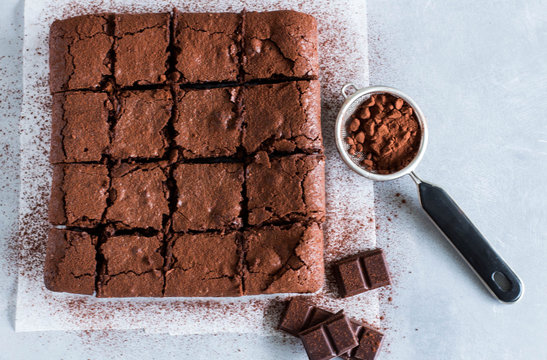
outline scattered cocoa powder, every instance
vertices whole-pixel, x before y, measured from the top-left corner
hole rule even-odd
[[[382,174],[388,174],[401,170],[411,162],[417,154],[421,140],[421,130],[412,107],[402,99],[384,93],[372,95],[362,104],[358,108],[348,121],[348,134],[346,141],[350,147],[348,151],[351,155],[358,155],[362,157],[360,164],[369,170]]]

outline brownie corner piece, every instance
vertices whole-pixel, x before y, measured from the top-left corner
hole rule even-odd
[[[115,38],[114,51],[116,60],[114,66],[114,74],[116,83],[121,86],[160,84],[165,83],[167,79],[168,63],[168,50],[170,38],[170,13],[150,13],[146,14],[115,14]]]
[[[165,89],[145,90],[147,91],[130,90],[121,91],[118,96],[120,111],[113,127],[110,154],[114,160],[132,159],[159,159],[163,157],[169,145],[167,130],[168,123],[171,117],[173,106],[171,92]]]
[[[190,159],[195,158],[228,157],[236,155],[241,142],[242,121],[239,110],[240,102],[240,87],[224,87],[222,88],[183,90],[178,89],[176,97],[176,114],[173,125],[176,133],[175,140],[176,145],[180,148],[183,158]]]
[[[158,163],[136,164],[123,163],[114,167],[111,172],[111,182],[110,197],[111,203],[106,212],[106,221],[121,229],[149,229],[158,230],[162,229],[165,216],[169,216],[169,190],[167,186],[166,164],[159,162]]]
[[[91,295],[95,290],[96,252],[95,246],[97,241],[96,237],[85,232],[62,230],[53,228],[49,230],[47,244],[46,257],[44,269],[44,281],[47,289],[52,291]]]
[[[176,62],[175,66],[177,73],[178,81],[185,83],[224,82],[234,82],[238,80],[240,69],[239,59],[240,47],[240,31],[242,15],[234,13],[186,13],[175,10],[174,17],[174,41]]]
[[[244,34],[244,64],[243,69],[246,81],[258,79],[281,78],[314,78],[318,77],[319,65],[317,43],[318,39],[317,22],[313,16],[292,10],[284,10],[268,12],[249,12],[245,14],[243,34]]]
[[[178,201],[172,219],[172,228],[177,232],[192,230],[195,231],[236,229],[242,226],[241,209],[244,175],[243,164],[239,163],[187,164],[182,163],[176,165],[173,175],[178,192]]]
[[[140,296],[153,297],[162,297],[164,280],[163,274],[164,258],[162,254],[163,240],[162,235],[146,236],[136,234],[134,235],[118,235],[108,236],[98,249],[105,262],[100,270],[97,292],[97,297],[136,297]]]
[[[205,232],[203,233],[175,233],[170,240],[170,263],[169,268],[166,272],[165,287],[165,296],[183,296],[187,297],[206,296],[211,297],[242,296],[242,282],[240,273],[241,265],[241,252],[239,232]]]
[[[318,291],[322,287],[324,279],[323,248],[323,232],[319,225],[315,223],[308,225],[297,223],[292,225],[280,226],[269,226],[246,230],[244,234],[244,248],[246,268],[244,272],[245,295],[280,293],[312,293]]]
[[[265,152],[259,152],[246,169],[246,185],[248,201],[248,217],[250,226],[285,221],[300,221],[310,219],[321,223],[325,216],[325,184],[324,157],[320,155],[304,155],[300,154],[280,157],[269,157]]]
[[[110,101],[107,94],[103,93],[83,91],[84,92],[70,92],[53,94],[50,163],[95,162],[99,162],[107,152],[110,143],[109,114],[113,109],[113,105]]]
[[[74,17],[67,19],[54,21],[50,28],[49,48],[50,52],[49,60],[50,70],[50,89],[52,93],[68,90],[83,89],[98,89],[105,78],[112,75],[111,67],[112,61],[110,54],[113,43],[113,39],[109,32],[111,14],[95,14]]]
[[[319,80],[295,81],[274,84],[269,84],[246,86],[243,91],[244,107],[243,115],[245,124],[243,135],[242,144],[248,154],[263,150],[270,152],[278,152],[289,153],[297,151],[308,153],[321,153],[323,150],[321,124],[321,101]]]
[[[54,225],[60,225],[86,227],[92,227],[101,224],[107,203],[109,183],[108,170],[105,165],[97,164],[57,164],[53,166],[53,173],[49,209],[49,220]]]

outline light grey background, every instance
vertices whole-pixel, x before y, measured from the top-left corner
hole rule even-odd
[[[385,313],[386,345],[380,359],[547,359],[547,351],[547,46],[547,2],[543,1],[375,1],[368,3],[371,70],[371,83],[397,87],[414,97],[429,118],[430,145],[418,172],[423,178],[444,187],[521,277],[527,288],[523,299],[515,305],[498,304],[489,294],[421,212],[416,197],[416,190],[409,178],[375,186],[379,245],[386,249],[395,279],[390,301],[384,298],[382,307]],[[101,332],[85,334],[73,332],[13,333],[15,274],[10,254],[17,219],[18,159],[17,126],[21,95],[22,0],[1,0],[0,9],[0,255],[0,298],[0,359],[171,359],[202,359],[220,357],[238,359],[301,359],[303,355],[297,343],[291,339],[280,340],[247,336],[216,336],[168,337],[132,331]]]

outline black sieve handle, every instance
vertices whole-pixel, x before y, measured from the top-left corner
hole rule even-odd
[[[421,181],[418,186],[421,204],[426,213],[463,257],[485,284],[498,299],[504,302],[515,302],[522,296],[523,286],[518,277],[490,245],[487,240],[473,224],[453,200],[443,189],[428,183]]]

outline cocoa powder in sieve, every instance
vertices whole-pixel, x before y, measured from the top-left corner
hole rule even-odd
[[[393,173],[405,167],[413,160],[417,153],[421,142],[421,129],[412,107],[401,98],[397,98],[389,94],[374,94],[360,105],[348,121],[348,134],[346,141],[350,146],[348,153],[362,157],[360,164],[368,170],[383,174]]]

